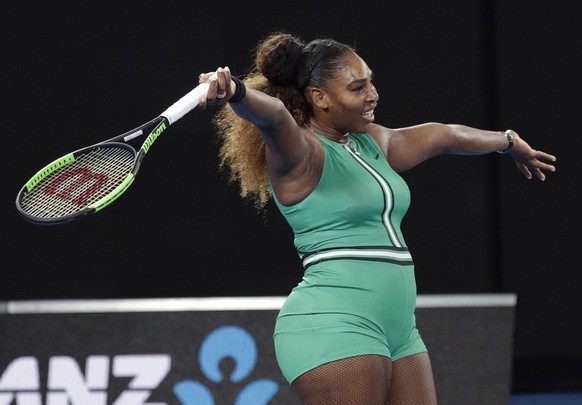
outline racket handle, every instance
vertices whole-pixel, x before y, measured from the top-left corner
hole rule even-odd
[[[200,99],[201,98],[206,96],[208,92],[210,80],[216,77],[215,73],[204,83],[200,84],[173,104],[160,115],[168,119],[170,125],[177,121],[196,107],[197,107]]]

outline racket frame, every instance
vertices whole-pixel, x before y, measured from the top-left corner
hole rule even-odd
[[[63,156],[48,164],[28,180],[17,195],[16,202],[17,211],[27,221],[38,224],[61,224],[99,211],[113,202],[123,194],[133,182],[138,172],[144,157],[154,142],[170,124],[166,117],[160,116],[154,119],[120,135],[87,147],[82,148]],[[124,179],[117,187],[98,200],[71,214],[57,217],[48,218],[31,215],[23,208],[21,202],[25,195],[33,190],[42,180],[56,171],[63,169],[75,161],[77,157],[106,146],[114,146],[129,150],[134,156],[133,166]],[[144,135],[146,132],[148,135],[137,152],[128,142]]]

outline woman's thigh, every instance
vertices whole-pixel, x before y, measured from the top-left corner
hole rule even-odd
[[[391,382],[386,405],[401,405],[405,404],[426,405],[436,405],[437,403],[434,381],[430,360],[428,353],[424,352],[408,356],[392,362],[392,373]]]
[[[384,405],[388,394],[391,378],[392,361],[387,357],[379,355],[362,355],[334,361],[324,364],[301,375],[292,384],[303,405]]]

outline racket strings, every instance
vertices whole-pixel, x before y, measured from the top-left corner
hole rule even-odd
[[[23,196],[20,204],[24,212],[31,216],[39,218],[56,218],[73,214],[82,210],[112,193],[126,178],[133,168],[135,161],[135,154],[133,150],[121,147],[107,145],[98,147],[86,153],[76,156],[75,161],[57,170],[41,180],[35,187]]]

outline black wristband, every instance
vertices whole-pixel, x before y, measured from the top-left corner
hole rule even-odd
[[[235,82],[236,86],[236,90],[232,97],[227,101],[230,103],[237,103],[239,102],[245,97],[246,93],[246,86],[237,77],[233,76],[231,76],[231,80]]]

